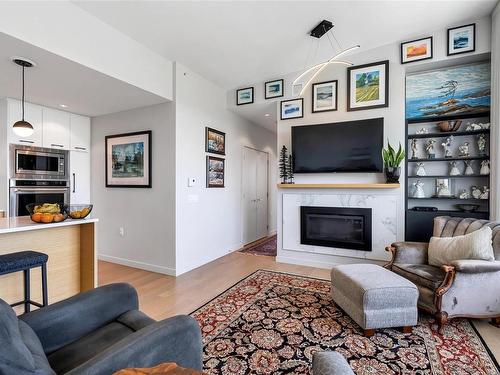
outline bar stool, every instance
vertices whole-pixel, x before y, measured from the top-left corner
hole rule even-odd
[[[30,311],[30,304],[39,307],[43,307],[48,304],[47,285],[47,273],[46,264],[48,260],[48,255],[43,253],[32,251],[23,251],[4,255],[0,255],[0,275],[8,274],[16,272],[23,271],[24,275],[24,300],[12,304],[9,306],[13,307],[24,304],[26,313]],[[42,304],[31,300],[30,293],[30,270],[36,267],[41,267],[42,285]]]

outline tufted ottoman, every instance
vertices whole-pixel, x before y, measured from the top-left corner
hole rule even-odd
[[[412,329],[417,323],[418,314],[417,310],[418,290],[416,286],[406,279],[380,266],[371,264],[349,264],[336,266],[331,270],[331,278],[332,284],[331,291],[333,299],[357,324],[363,328],[365,336],[372,336],[376,328],[403,327],[403,333],[410,333]]]

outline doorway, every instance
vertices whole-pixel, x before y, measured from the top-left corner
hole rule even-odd
[[[242,180],[243,227],[243,244],[247,245],[268,236],[268,183],[269,161],[269,154],[249,147],[244,147],[243,151]]]

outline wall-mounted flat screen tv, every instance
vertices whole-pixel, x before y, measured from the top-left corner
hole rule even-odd
[[[384,118],[379,118],[372,119],[292,127],[292,143],[293,169],[294,173],[361,172],[383,172],[383,164],[381,153],[383,145],[383,139]]]

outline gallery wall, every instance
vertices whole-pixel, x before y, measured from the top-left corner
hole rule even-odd
[[[276,170],[272,166],[276,165],[276,138],[275,134],[242,118],[226,108],[226,91],[178,63],[175,63],[175,84],[176,162],[176,273],[181,274],[240,248],[242,244],[242,155],[245,146],[267,152],[269,156],[270,167],[269,180],[269,232],[276,232]],[[205,188],[206,169],[205,130],[206,125],[226,133],[226,157],[225,188]],[[196,186],[188,187],[189,177],[196,179]]]
[[[161,273],[175,275],[175,138],[174,103],[166,103],[92,118],[91,185],[91,200],[94,205],[93,216],[99,218],[97,226],[98,255],[99,259]],[[139,131],[152,129],[152,188],[105,188],[105,136]],[[123,237],[119,232],[123,227]]]

